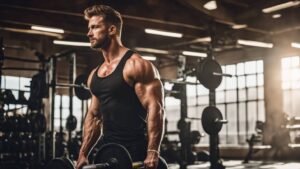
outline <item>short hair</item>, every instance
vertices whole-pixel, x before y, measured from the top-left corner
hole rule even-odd
[[[84,10],[84,18],[87,20],[94,16],[102,16],[104,20],[104,22],[109,23],[116,26],[117,28],[117,32],[120,36],[121,34],[121,33],[123,22],[121,15],[119,12],[109,6],[105,5],[95,5],[90,7],[89,7]]]

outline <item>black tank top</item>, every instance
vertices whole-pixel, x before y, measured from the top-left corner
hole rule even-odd
[[[90,88],[92,93],[99,99],[100,103],[100,112],[102,116],[103,120],[103,136],[107,142],[116,142],[122,144],[137,142],[146,140],[146,111],[141,104],[137,96],[133,87],[132,87],[124,80],[123,73],[124,66],[126,62],[132,55],[134,51],[128,50],[125,54],[121,59],[119,63],[113,72],[109,75],[105,77],[98,77],[98,70],[101,65],[97,68],[92,78],[91,84]]]

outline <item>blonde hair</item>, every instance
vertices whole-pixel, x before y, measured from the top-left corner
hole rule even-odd
[[[94,16],[99,16],[103,17],[104,22],[110,24],[115,25],[117,29],[117,33],[120,35],[121,33],[123,22],[121,15],[119,12],[109,6],[103,5],[96,5],[89,7],[84,10],[84,18],[87,20]]]

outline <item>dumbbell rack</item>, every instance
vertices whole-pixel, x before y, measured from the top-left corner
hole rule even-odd
[[[35,118],[37,113],[26,114],[22,112],[17,112],[17,110],[4,110],[4,105],[6,104],[8,108],[10,105],[14,105],[18,102],[18,105],[27,105],[27,102],[20,102],[14,99],[14,102],[9,102],[2,92],[1,93],[1,108],[0,133],[0,168],[7,168],[11,167],[20,168],[34,168],[37,166],[39,166],[44,156],[42,156],[43,152],[42,145],[43,141],[42,133],[43,132],[37,131],[41,129],[32,123],[39,120]]]

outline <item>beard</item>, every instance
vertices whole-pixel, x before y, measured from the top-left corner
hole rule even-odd
[[[91,48],[96,49],[100,49],[98,48],[103,49],[104,49],[108,47],[111,41],[111,39],[108,35],[107,33],[104,38],[100,40],[98,38],[94,44],[91,44]]]

